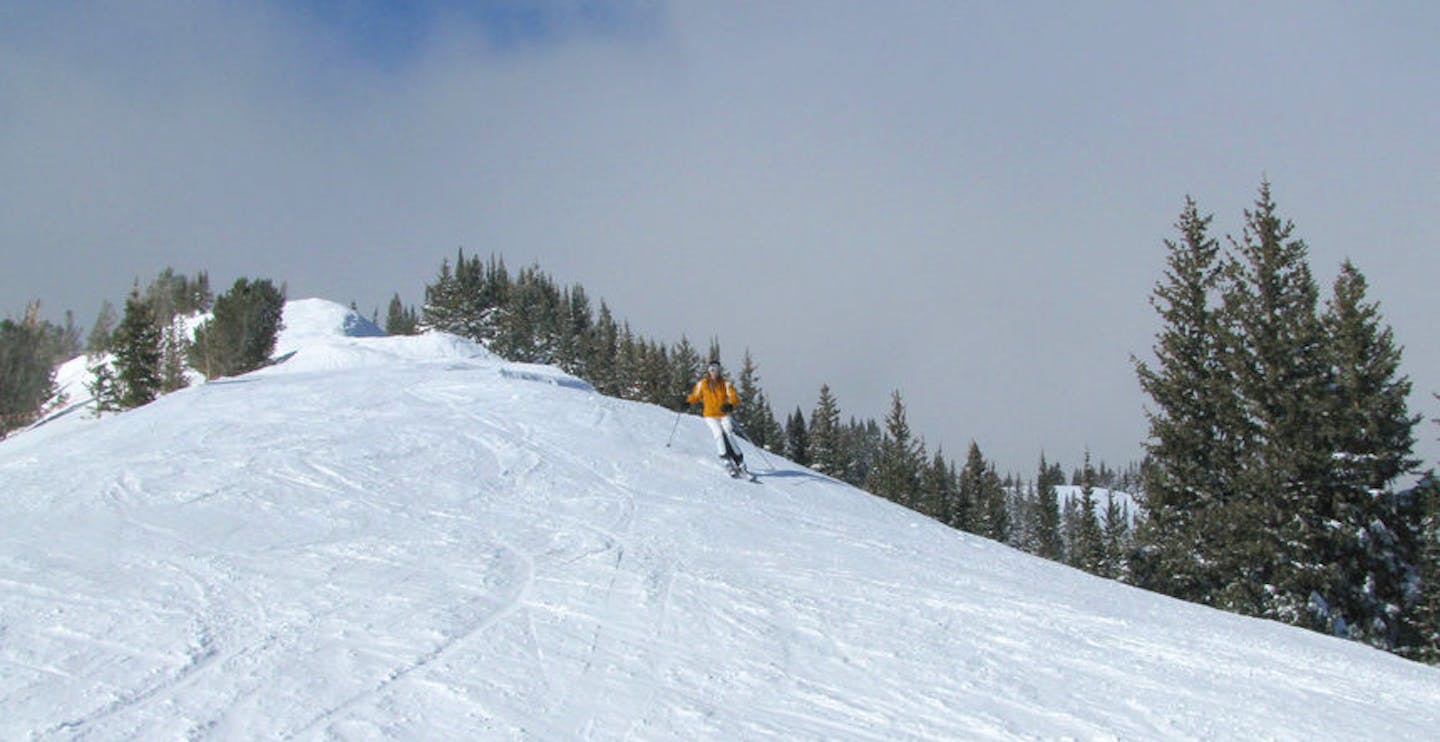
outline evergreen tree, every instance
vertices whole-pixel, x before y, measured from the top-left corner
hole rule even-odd
[[[388,306],[386,320],[384,329],[388,335],[417,335],[419,322],[414,308],[404,306],[397,292],[393,296]]]
[[[748,348],[744,351],[741,369],[735,381],[735,387],[739,400],[739,404],[732,414],[742,429],[748,432],[756,445],[764,445],[762,423],[764,399],[759,387],[758,369]]]
[[[892,405],[885,422],[885,431],[880,443],[875,467],[869,473],[866,488],[869,492],[908,507],[912,507],[919,490],[919,451],[908,425],[904,403],[897,389],[892,394]]]
[[[755,428],[751,429],[753,437],[752,443],[766,450],[779,453],[784,447],[784,436],[783,429],[776,418],[771,405],[762,389],[756,393],[761,400],[759,406]]]
[[[1154,347],[1158,368],[1135,362],[1141,385],[1158,408],[1148,412],[1150,435],[1143,502],[1146,518],[1137,538],[1141,558],[1134,578],[1140,586],[1196,602],[1212,604],[1223,580],[1217,572],[1226,532],[1226,511],[1238,498],[1236,478],[1241,440],[1234,429],[1240,408],[1220,348],[1220,312],[1215,302],[1222,272],[1219,243],[1208,234],[1212,216],[1201,217],[1194,200],[1187,198],[1177,226],[1181,236],[1179,242],[1166,240],[1167,259],[1166,281],[1157,285],[1150,302],[1165,323]]]
[[[38,317],[38,302],[30,305],[25,318],[19,322],[8,319],[0,321],[0,438],[9,431],[29,424],[37,418],[43,404],[55,394],[55,359],[47,342],[45,325]]]
[[[1084,453],[1084,463],[1081,471],[1081,495],[1078,504],[1075,545],[1070,555],[1072,565],[1093,574],[1100,574],[1104,555],[1104,539],[1097,511],[1097,503],[1094,495],[1096,474],[1092,467],[1090,454],[1088,450]]]
[[[1329,614],[1318,617],[1326,628],[1389,650],[1396,647],[1419,555],[1420,505],[1407,493],[1396,493],[1392,486],[1401,475],[1413,470],[1420,460],[1410,457],[1414,441],[1413,428],[1422,418],[1409,415],[1406,401],[1412,385],[1399,372],[1400,350],[1395,346],[1390,328],[1382,327],[1377,304],[1366,302],[1366,280],[1348,260],[1335,283],[1334,293],[1321,320],[1330,360],[1330,394],[1325,398],[1333,475],[1329,480],[1332,522],[1320,525],[1324,547],[1318,558],[1329,566],[1327,585],[1320,595],[1329,607]]]
[[[61,327],[50,326],[52,331],[48,333],[52,340],[50,354],[53,362],[57,364],[76,357],[81,354],[83,347],[81,339],[82,333],[81,329],[75,324],[73,311],[67,310],[65,314],[65,325]]]
[[[593,319],[588,298],[583,288],[577,284],[570,289],[563,298],[563,313],[561,338],[557,351],[557,362],[563,370],[583,379],[590,379],[591,373],[587,365],[587,346],[590,341],[593,325]],[[675,407],[672,399],[666,406]]]
[[[1063,545],[1062,552],[1064,562],[1070,566],[1080,569],[1080,530],[1081,526],[1080,505],[1076,497],[1068,495],[1062,499],[1061,508],[1061,540]]]
[[[672,409],[681,410],[688,406],[684,399],[692,389],[702,374],[703,363],[698,353],[688,339],[682,336],[681,340],[675,347],[671,354],[671,390],[679,390],[677,395],[673,396],[666,405]]]
[[[1013,543],[1015,529],[1006,488],[993,463],[986,465],[986,471],[982,486],[980,502],[984,502],[986,536],[998,542],[1008,544]],[[977,502],[977,513],[981,510]]]
[[[1329,383],[1317,312],[1318,292],[1306,260],[1308,247],[1293,235],[1295,226],[1279,217],[1267,183],[1263,183],[1254,211],[1247,210],[1242,240],[1232,242],[1235,255],[1227,269],[1230,277],[1225,298],[1227,359],[1250,426],[1242,462],[1244,500],[1229,518],[1239,533],[1230,541],[1229,578],[1220,603],[1239,612],[1320,628],[1311,597],[1322,593],[1334,577],[1326,560],[1327,524],[1336,516],[1326,490],[1331,468],[1324,416]]]
[[[159,326],[163,326],[176,316],[188,316],[208,310],[210,298],[208,286],[208,276],[202,271],[193,279],[166,266],[146,286],[142,293],[142,300],[149,304]]]
[[[1061,516],[1056,486],[1064,481],[1063,470],[1047,466],[1044,454],[1041,454],[1033,514],[1033,527],[1035,554],[1044,558],[1059,561],[1063,560],[1063,543],[1060,530]]]
[[[928,463],[922,460],[919,481],[919,498],[914,504],[914,508],[922,514],[943,522],[947,504],[953,502],[958,484],[953,466],[947,463],[942,450],[938,448]]]
[[[1130,579],[1127,556],[1130,551],[1131,540],[1130,533],[1130,514],[1127,508],[1114,497],[1114,491],[1109,491],[1106,495],[1105,517],[1102,522],[1102,554],[1098,574],[1111,579],[1126,580]]]
[[[880,457],[880,451],[884,435],[878,423],[871,418],[862,422],[852,417],[842,430],[842,456],[846,463],[846,469],[840,478],[851,485],[863,488],[870,479]]]
[[[88,356],[97,357],[110,351],[110,346],[112,337],[118,317],[114,308],[110,301],[103,300],[97,318],[87,337],[85,349]]]
[[[810,466],[809,449],[809,438],[806,428],[805,418],[801,409],[797,406],[793,414],[788,417],[785,426],[785,448],[784,455],[797,464],[804,466]]]
[[[160,391],[166,394],[186,387],[190,384],[186,374],[185,360],[187,356],[190,343],[185,334],[182,320],[178,316],[168,323],[162,333],[162,354],[160,370]]]
[[[628,322],[622,322],[618,331],[615,367],[613,371],[615,395],[625,399],[637,399],[636,372],[639,365],[639,357],[636,338]]]
[[[1405,656],[1440,666],[1440,482],[1432,470],[1424,476],[1412,491],[1411,495],[1423,514],[1420,525],[1420,543],[1413,608],[1406,615],[1406,627],[1401,649]]]
[[[197,328],[189,353],[190,365],[211,379],[247,373],[268,364],[280,328],[285,299],[281,290],[275,288],[269,279],[251,280],[240,277],[228,292],[215,299],[212,318]]]
[[[850,467],[841,425],[839,407],[827,384],[822,384],[817,403],[811,414],[809,432],[809,459],[813,468],[817,471],[842,480]]]
[[[422,328],[457,334],[461,323],[460,312],[459,279],[453,274],[448,260],[443,260],[440,269],[440,273],[434,283],[425,286],[425,300],[422,310]]]
[[[159,395],[161,385],[162,334],[149,303],[141,299],[138,281],[126,303],[124,314],[113,338],[119,408],[124,409],[134,408],[150,403]]]
[[[606,303],[602,299],[595,326],[588,343],[585,363],[590,372],[589,382],[601,393],[610,396],[618,396],[623,387],[618,367],[620,331]]]
[[[1003,491],[991,492],[987,485],[987,479],[993,471],[984,458],[977,442],[971,440],[965,463],[960,470],[959,481],[955,496],[944,517],[944,522],[955,528],[972,532],[990,538],[995,538],[992,519],[996,517],[994,506],[990,499],[998,494],[1002,500],[1001,505],[1003,510]]]
[[[1029,554],[1038,554],[1040,550],[1037,486],[1035,482],[1031,481],[1022,482],[1017,479],[1013,485],[1007,488],[1007,504],[1010,520],[1014,525],[1010,538],[1005,542]]]
[[[91,379],[87,384],[87,388],[94,402],[97,414],[105,412],[116,412],[122,409],[119,398],[119,388],[112,362],[112,356],[106,356],[92,357],[88,369]]]

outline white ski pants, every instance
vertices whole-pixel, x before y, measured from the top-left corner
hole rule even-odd
[[[734,442],[734,431],[730,416],[716,417],[705,417],[704,419],[712,434],[717,450],[717,454],[721,457],[726,457],[726,448],[725,435],[731,436],[732,444],[738,454],[738,446]]]

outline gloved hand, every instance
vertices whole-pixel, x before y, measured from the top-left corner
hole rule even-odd
[[[728,414],[734,410],[734,405],[727,402],[722,405],[721,411]]]

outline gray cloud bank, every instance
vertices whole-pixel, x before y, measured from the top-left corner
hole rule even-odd
[[[1435,417],[1440,349],[1434,329],[1440,175],[1439,13],[1426,5],[1149,4],[787,3],[655,4],[606,23],[504,44],[469,20],[438,15],[420,43],[377,63],[337,30],[276,5],[146,2],[0,9],[0,314],[40,297],[51,317],[69,307],[88,325],[100,303],[164,268],[207,269],[221,287],[242,274],[288,280],[291,293],[382,307],[394,290],[411,303],[454,249],[503,254],[513,269],[536,261],[563,282],[580,282],[644,334],[664,340],[721,338],[732,367],[748,346],[780,415],[811,407],[821,382],[829,383],[849,415],[883,417],[891,389],[903,390],[914,429],[958,459],[972,438],[1004,468],[1030,474],[1040,451],[1073,467],[1086,447],[1115,466],[1138,457],[1147,428],[1129,356],[1147,357],[1158,322],[1147,302],[1186,194],[1215,215],[1217,231],[1237,234],[1262,176],[1270,178],[1282,213],[1295,221],[1325,290],[1345,256],[1356,260],[1402,345],[1416,390],[1411,410]],[[1437,461],[1436,427],[1418,428],[1426,463]]]

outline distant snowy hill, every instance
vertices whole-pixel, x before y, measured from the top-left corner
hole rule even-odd
[[[313,300],[289,303],[278,351],[293,357],[248,376],[189,387],[142,408],[96,420],[84,409],[0,442],[0,739],[1024,739],[1433,739],[1440,726],[1440,671],[1319,634],[1197,607],[1109,582],[964,534],[772,456],[758,485],[722,476],[701,420],[685,416],[667,448],[674,412],[604,397],[556,369],[507,363],[454,336],[367,337],[339,305]]]

